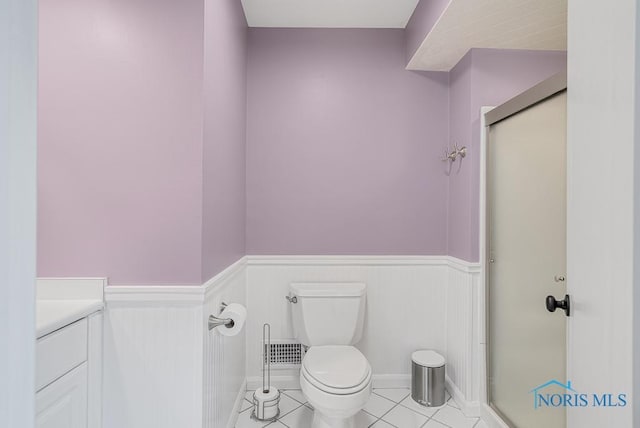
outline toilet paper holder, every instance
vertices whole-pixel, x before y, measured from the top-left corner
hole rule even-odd
[[[215,328],[223,325],[230,328],[234,326],[234,321],[229,318],[220,318],[214,315],[210,315],[208,319],[208,329],[211,330]],[[220,306],[220,312],[222,312],[227,306],[226,302],[222,302]]]

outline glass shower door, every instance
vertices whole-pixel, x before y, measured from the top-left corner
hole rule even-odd
[[[566,242],[566,90],[491,126],[489,130],[487,178],[488,190],[489,247],[488,252],[488,389],[489,405],[510,424],[518,428],[563,428],[567,425],[564,406],[547,405],[539,399],[558,393],[564,395],[566,382],[566,317],[561,309],[551,314],[545,307],[545,296],[552,295],[561,299],[565,296]]]

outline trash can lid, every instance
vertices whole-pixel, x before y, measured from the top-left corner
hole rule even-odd
[[[434,368],[441,367],[445,365],[445,358],[437,352],[430,350],[420,350],[412,353],[412,361],[421,366]]]

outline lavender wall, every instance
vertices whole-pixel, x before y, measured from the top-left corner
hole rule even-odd
[[[493,106],[498,105],[539,82],[559,72],[566,70],[566,52],[500,50],[490,49],[473,49],[451,70],[450,105],[450,123],[451,141],[469,147],[470,156],[466,158],[460,168],[454,168],[449,179],[448,214],[448,254],[469,261],[479,261],[479,170],[480,110],[481,106]]]
[[[236,0],[205,0],[204,103],[204,148],[203,155],[204,179],[202,249],[202,283],[245,255],[245,194],[246,161],[245,157],[246,125],[247,27],[241,3]]]
[[[422,73],[405,71],[404,35],[402,30],[314,30],[250,29],[249,34],[247,190],[247,251],[251,254],[444,254],[446,250],[446,217],[447,179],[439,159],[448,139],[448,75],[444,73]]]
[[[169,0],[40,0],[39,187],[38,276],[109,276],[111,284],[198,284],[243,252],[244,182],[244,43],[245,22],[238,1],[230,0],[196,0],[173,1]]]
[[[405,44],[406,56],[406,62],[408,63],[420,46],[427,35],[431,30],[450,2],[450,0],[420,0],[405,28],[406,46]]]
[[[471,154],[471,94],[472,54],[465,55],[450,73],[450,88],[449,97],[450,121],[449,125],[450,139],[450,145],[456,143],[460,146],[468,146],[470,154],[460,162],[453,163],[449,172],[447,210],[447,217],[448,243],[447,254],[454,255],[463,259],[472,260],[467,254],[463,256],[460,247],[470,252],[472,226],[470,217],[471,207],[469,199],[471,192],[472,183],[470,183],[471,171],[479,159]]]
[[[248,32],[241,6],[236,0],[187,0],[179,4],[165,0],[84,0],[40,1],[39,198],[38,272],[40,276],[108,276],[112,284],[200,284],[245,254],[448,254],[475,262],[478,256],[478,175],[479,107],[501,102],[565,67],[565,53],[473,50],[448,74],[405,71],[405,38],[430,19],[414,16],[406,33],[401,30],[337,30],[253,29]],[[449,140],[470,147],[470,157],[448,177],[439,158]]]
[[[40,0],[39,69],[39,185],[38,276],[108,276],[112,283],[198,283],[200,279],[202,172],[202,19],[203,5],[200,0],[173,1],[169,0]]]

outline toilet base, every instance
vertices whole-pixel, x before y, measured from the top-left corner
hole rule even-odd
[[[331,418],[326,416],[322,414],[316,410],[314,410],[313,418],[311,428],[355,428],[355,417],[353,416],[346,418]]]

